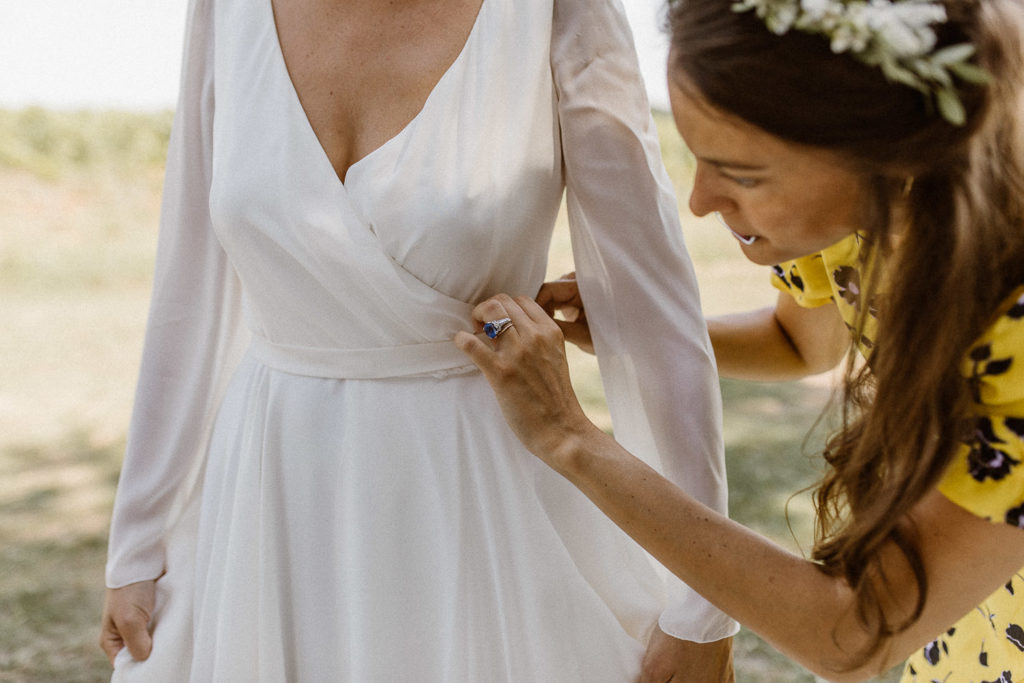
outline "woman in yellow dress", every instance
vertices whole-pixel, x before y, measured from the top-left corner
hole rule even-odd
[[[480,323],[510,319],[491,345],[464,332],[454,341],[486,374],[510,424],[531,451],[568,478],[621,527],[702,595],[812,671],[832,680],[863,680],[906,660],[905,681],[1021,681],[1024,675],[1024,314],[1024,3],[1019,0],[672,0],[669,84],[675,122],[698,162],[689,206],[696,215],[717,214],[751,262],[774,267],[774,284],[782,290],[776,307],[708,321],[721,375],[760,380],[798,378],[846,363],[841,426],[825,445],[827,471],[816,492],[817,532],[811,559],[797,557],[701,505],[659,476],[586,419],[569,385],[562,338],[588,345],[587,323],[554,323],[548,315],[558,307],[583,305],[596,282],[552,282],[535,301],[499,295],[476,307]],[[650,661],[642,680],[667,680]],[[687,443],[678,443],[682,456],[699,457]]]

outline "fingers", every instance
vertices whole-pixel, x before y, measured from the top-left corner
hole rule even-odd
[[[565,353],[564,336],[559,327],[534,300],[528,297],[511,297],[505,294],[499,294],[478,305],[473,314],[478,321],[506,317],[512,321],[512,328],[490,341],[465,332],[456,335],[455,344],[466,353],[480,369],[493,390],[506,421],[525,447],[557,470],[566,465],[561,455],[566,452],[565,442],[597,429],[586,416],[574,392]]]
[[[456,335],[456,345],[473,360],[476,365],[486,372],[495,367],[496,358],[488,353],[502,348],[509,349],[514,348],[501,342],[513,339],[523,342],[529,337],[551,335],[551,340],[560,344],[567,340],[588,354],[594,354],[594,345],[589,326],[582,312],[576,321],[554,319],[541,303],[524,296],[512,297],[506,294],[498,294],[477,305],[472,312],[478,330],[482,329],[485,322],[508,318],[512,319],[512,325],[489,345],[467,333]]]
[[[512,307],[521,313],[524,320],[528,320],[535,325],[545,327],[549,326],[551,322],[551,318],[544,309],[534,300],[528,297],[521,296],[513,298]],[[512,321],[516,321],[515,316]]]
[[[490,376],[496,364],[495,348],[500,338],[515,333],[514,320],[513,326],[496,337],[490,345],[478,337],[466,331],[458,331],[454,338],[455,345],[486,375]],[[477,330],[483,329],[483,325],[487,322],[511,317],[506,310],[506,306],[514,306],[512,299],[506,295],[499,295],[483,301],[473,309],[472,314]]]
[[[544,284],[538,294],[537,301],[547,315],[556,321],[561,329],[566,340],[588,353],[594,354],[594,347],[585,311],[574,272],[556,280]],[[555,317],[558,312],[562,313],[559,319]]]
[[[512,297],[506,294],[498,294],[478,305],[474,311],[474,319],[483,322],[507,317],[512,320],[512,328],[501,336],[514,332],[516,336],[546,329],[553,330],[556,326],[551,318],[539,304],[529,297],[522,296]]]
[[[486,322],[508,318],[512,320],[512,325],[489,343],[468,332],[460,331],[454,338],[456,346],[461,350],[486,374],[494,373],[500,364],[498,353],[503,347],[507,351],[521,347],[519,343],[508,346],[510,340],[523,341],[524,336],[533,338],[545,332],[556,335],[560,340],[564,337],[558,326],[536,302],[528,297],[520,296],[514,298],[506,294],[498,294],[479,304],[474,309],[472,315],[477,324],[478,329]]]
[[[107,591],[101,630],[100,645],[112,664],[119,651],[126,647],[134,660],[141,661],[147,659],[152,649],[152,639],[149,629],[154,598],[154,582],[146,581]]]
[[[566,319],[573,320],[582,311],[583,305],[574,273],[570,273],[556,280],[544,283],[538,293],[536,300],[549,316],[554,317],[555,312],[561,310]]]
[[[561,330],[566,341],[571,343],[588,353],[593,354],[594,352],[593,343],[589,328],[589,326],[585,323],[556,320],[555,322]]]
[[[576,303],[579,299],[579,294],[578,285],[575,279],[560,279],[544,283],[538,293],[537,300],[542,305],[549,303],[557,304]]]
[[[504,294],[499,294],[484,301],[479,304],[473,309],[472,314],[474,321],[478,323],[477,327],[480,328],[485,323],[489,321],[498,320],[509,316],[506,309],[506,304],[512,303],[512,298]]]
[[[122,648],[127,647],[133,659],[140,661],[147,659],[152,649],[152,639],[148,630],[150,616],[143,611],[135,609],[119,616],[110,615],[104,621],[101,634],[100,645],[112,664],[117,654]]]
[[[99,644],[112,666],[117,653],[124,647],[124,642],[111,619],[105,617],[102,624]]]
[[[514,327],[518,320],[521,325],[531,317],[524,312],[524,303],[533,301],[525,297],[518,297],[514,299],[510,295],[502,293],[494,296],[477,305],[474,309],[472,314],[475,321],[483,323],[508,317],[512,319]],[[545,316],[538,305],[532,305]]]
[[[151,616],[136,605],[135,609],[118,624],[120,628],[125,644],[133,658],[138,661],[145,660],[149,656],[152,646],[152,639],[148,629]]]
[[[485,366],[489,366],[492,362],[491,356],[496,352],[476,336],[466,331],[458,331],[455,336],[454,341],[457,347],[464,353],[479,367],[483,370]]]

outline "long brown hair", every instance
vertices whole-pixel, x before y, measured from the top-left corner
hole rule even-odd
[[[734,13],[731,0],[670,0],[668,14],[673,60],[669,72],[685,75],[679,87],[695,88],[704,100],[782,139],[836,151],[861,171],[867,190],[863,213],[867,261],[877,264],[866,290],[877,310],[878,330],[866,365],[848,364],[842,399],[843,426],[827,442],[825,454],[829,467],[816,492],[818,519],[813,557],[827,574],[844,578],[855,592],[858,618],[869,635],[868,646],[850,655],[853,663],[875,654],[888,636],[906,628],[921,614],[928,589],[920,553],[905,514],[938,482],[965,433],[972,395],[959,367],[972,344],[985,330],[1001,301],[1024,280],[1024,106],[1020,94],[1024,79],[1024,0],[945,0],[949,20],[938,29],[940,47],[969,41],[977,47],[977,62],[992,76],[986,85],[956,84],[967,114],[962,127],[947,122],[918,90],[887,81],[881,70],[830,50],[827,38],[793,31],[778,37],[752,12]],[[887,583],[879,563],[880,549],[891,542],[902,552],[917,581],[916,603],[910,614],[895,616],[885,611]],[[900,211],[901,234],[894,240],[895,211]]]

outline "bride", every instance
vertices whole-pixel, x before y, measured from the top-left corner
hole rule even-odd
[[[646,555],[565,482],[533,459],[508,429],[485,379],[449,340],[471,324],[473,305],[500,291],[534,295],[542,283],[553,223],[566,192],[576,264],[585,283],[616,433],[664,471],[711,507],[726,511],[717,383],[707,336],[624,14],[618,0],[351,0],[191,0],[181,95],[169,152],[154,292],[137,395],[111,529],[103,642],[119,681],[396,681],[625,682],[638,676],[643,661],[709,682],[728,675],[734,622],[677,581],[666,585]],[[672,448],[682,440],[699,446],[696,458],[676,458]],[[667,320],[655,338],[645,326],[652,320]],[[683,352],[657,357],[663,345]],[[686,410],[683,422],[665,408]]]

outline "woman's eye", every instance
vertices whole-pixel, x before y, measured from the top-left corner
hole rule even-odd
[[[738,176],[734,176],[726,174],[726,177],[740,186],[744,188],[753,188],[758,184],[758,180],[753,178]]]
[[[718,172],[721,177],[744,188],[752,188],[758,185],[760,181],[759,179],[743,175],[736,175],[729,172],[724,168],[719,167]]]

